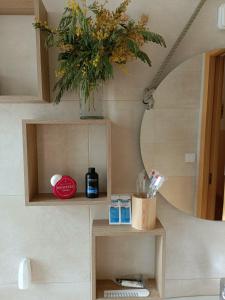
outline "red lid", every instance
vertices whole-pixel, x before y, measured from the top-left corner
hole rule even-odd
[[[72,198],[75,194],[77,190],[77,184],[75,180],[69,176],[62,176],[62,178],[58,181],[54,187],[52,187],[53,194],[60,199],[68,199]]]

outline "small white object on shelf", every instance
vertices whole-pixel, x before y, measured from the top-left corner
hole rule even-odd
[[[23,258],[20,263],[19,267],[18,278],[18,287],[20,290],[24,290],[28,289],[31,283],[32,276],[31,271],[31,262],[29,258]]]
[[[225,3],[223,4],[221,4],[218,10],[218,28],[222,30],[225,30]]]
[[[62,178],[62,175],[58,174],[52,176],[50,181],[52,186],[55,186],[58,181]]]
[[[145,298],[143,297],[148,297],[150,293],[148,289],[128,289],[126,290],[108,290],[104,291],[104,298],[121,298],[136,297]]]
[[[143,280],[138,280],[122,279],[116,279],[116,283],[121,286],[128,288],[128,287],[131,288],[144,288],[144,284]]]

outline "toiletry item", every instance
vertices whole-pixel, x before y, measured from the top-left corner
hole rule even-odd
[[[146,198],[150,198],[154,197],[164,182],[165,181],[165,177],[161,175],[160,175],[158,171],[154,170],[149,174],[147,174],[145,170],[142,170],[138,175],[136,183],[136,187],[137,191],[136,195],[141,198],[143,197]]]
[[[75,180],[72,177],[68,176],[62,176],[62,178],[58,181],[56,183],[52,188],[52,191],[54,195],[58,198],[62,200],[73,198],[76,193],[77,189],[77,184]]]
[[[120,223],[123,224],[131,224],[131,199],[130,195],[120,195]]]
[[[121,279],[117,278],[115,281],[117,284],[123,287],[138,288],[144,288],[144,282],[143,280],[129,279],[130,278],[126,279]]]
[[[117,195],[112,195],[111,198],[111,205],[109,207],[109,224],[113,225],[117,225],[120,224],[120,207],[119,196]]]
[[[149,177],[149,183],[147,193],[147,197],[150,198],[155,197],[157,192],[165,181],[165,177],[161,175],[157,171],[153,170]]]
[[[58,181],[62,178],[62,175],[58,174],[56,174],[52,176],[50,180],[51,185],[54,186],[55,186]]]
[[[149,183],[150,181],[149,182],[149,177],[145,170],[142,170],[138,175],[136,183],[137,194],[140,195],[146,194],[148,190]]]
[[[31,276],[32,278],[31,269],[31,262],[29,258],[23,258],[20,263],[19,267],[18,278],[18,287],[20,290],[24,290],[28,289],[31,283]]]
[[[112,195],[111,198],[111,203],[109,206],[109,224],[116,225],[124,224],[125,225],[130,225],[132,220],[131,215],[131,196],[129,195]]]
[[[86,197],[91,198],[97,198],[99,195],[99,188],[98,175],[95,171],[95,168],[90,168],[89,167],[88,172],[85,176],[86,186]]]
[[[104,291],[104,298],[132,298],[136,297],[141,298],[148,297],[150,293],[148,289],[125,289],[121,290],[108,290]]]

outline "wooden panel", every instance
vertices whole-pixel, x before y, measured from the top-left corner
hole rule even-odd
[[[96,239],[92,232],[91,228],[90,229],[90,231],[91,247],[90,251],[91,255],[91,264],[92,262],[91,271],[91,299],[94,300],[96,299]],[[90,227],[91,227],[92,227],[92,223],[91,222]]]
[[[219,49],[217,50],[206,53],[205,57],[204,88],[202,109],[201,124],[200,149],[199,158],[199,169],[197,191],[197,216],[201,218],[214,220],[215,212],[215,198],[216,190],[217,168],[219,131],[218,129],[220,125],[220,116],[221,108],[224,65],[224,59],[225,49]],[[209,185],[209,174],[212,173],[212,183]]]
[[[50,102],[50,92],[49,71],[49,62],[48,51],[45,45],[45,39],[46,35],[42,32],[40,30],[36,30],[36,34],[37,56],[37,65],[38,79],[38,83],[39,95],[40,99],[45,101]],[[48,20],[48,15],[46,10],[41,0],[34,0],[35,8],[35,17],[43,22]]]
[[[101,300],[103,300],[107,298],[105,298],[104,297],[104,290],[115,290],[122,289],[126,290],[126,288],[123,288],[117,285],[113,282],[110,280],[97,280],[96,285],[96,299]],[[148,297],[143,298],[149,300],[152,299],[159,299],[160,297],[158,291],[157,292],[156,282],[154,279],[150,279],[147,281],[147,285],[146,287],[151,291],[151,295]],[[128,297],[130,298],[123,298],[122,299],[127,300],[134,299],[138,299],[136,298],[132,298]],[[114,299],[120,299],[122,298],[113,298]],[[112,299],[110,298],[108,298],[107,299]]]
[[[218,48],[220,49],[215,49],[208,52],[207,51],[207,55],[211,57],[215,57],[224,56],[225,54],[225,49],[223,48]]]
[[[28,205],[35,206],[42,206],[61,205],[88,205],[105,204],[107,200],[107,194],[105,193],[101,193],[98,198],[92,199],[88,199],[85,195],[84,193],[78,193],[77,192],[76,197],[70,199],[64,200],[56,199],[53,194],[48,193],[50,194],[35,194],[32,198]]]
[[[28,203],[30,198],[31,200],[38,192],[38,185],[37,152],[37,137],[36,126],[34,125],[30,125],[26,126],[26,124],[23,124],[24,146],[24,161],[25,183],[25,191],[26,203]]]
[[[225,154],[224,156],[225,148],[225,130],[220,130],[219,145],[219,151],[217,177],[216,197],[215,217],[215,220],[220,220],[220,222],[223,218],[224,197],[224,180],[225,160]]]
[[[119,236],[139,234],[149,234],[154,236],[163,235],[164,233],[164,229],[162,225],[159,220],[157,220],[155,228],[150,230],[138,230],[131,227],[131,225],[110,225],[108,220],[94,220],[93,225],[93,235],[96,236]]]
[[[0,95],[0,103],[10,103],[8,102],[15,103],[19,103],[23,102],[24,103],[41,102],[39,97],[34,96],[20,95],[19,96],[13,95]]]
[[[215,59],[208,52],[205,56],[204,71],[204,87],[202,108],[201,125],[200,149],[199,158],[199,166],[198,183],[197,200],[198,198],[197,205],[197,216],[201,218],[205,218],[207,210],[207,203],[205,200],[207,196],[208,186],[209,163],[210,151],[210,144],[209,142],[211,138],[211,133],[212,115],[210,119],[208,114],[212,111],[214,87],[215,65]]]
[[[156,256],[155,261],[156,259],[155,266],[155,273],[157,289],[159,292],[160,297],[162,298],[164,297],[165,289],[165,274],[166,248],[166,238],[164,233],[163,235],[159,236],[156,237]]]
[[[132,199],[132,227],[138,229],[138,230],[149,229],[154,229],[156,221],[156,197],[152,198],[153,199],[145,198],[141,198],[133,194]]]
[[[107,191],[109,199],[110,200],[111,195],[112,177],[112,142],[111,134],[112,130],[112,126],[110,121],[108,120],[106,120],[107,134]]]
[[[207,219],[215,220],[216,195],[218,169],[219,147],[220,131],[221,116],[222,98],[223,86],[224,74],[224,56],[216,58],[215,88],[213,102],[213,107],[212,128],[210,148],[210,164],[209,171],[212,175],[212,181],[210,185],[209,183],[208,190],[208,194],[207,201],[208,199],[207,210]]]
[[[33,15],[34,13],[34,5],[33,0],[1,0],[0,3],[0,15]]]
[[[96,120],[91,119],[89,120],[75,120],[77,121],[71,120],[64,121],[58,120],[38,120],[26,119],[25,118],[24,123],[28,124],[41,125],[85,125],[83,126],[90,125],[105,125],[110,124],[110,120],[106,119]]]

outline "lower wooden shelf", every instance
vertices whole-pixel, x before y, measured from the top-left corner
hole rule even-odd
[[[109,220],[103,220],[105,219],[101,220],[94,220],[93,223],[93,235],[96,236],[125,236],[145,234],[156,236],[160,236],[166,233],[160,221],[157,218],[155,228],[150,230],[139,230],[135,229],[130,225],[111,225],[109,224]]]
[[[121,267],[122,260],[118,260],[118,266],[117,263],[117,257],[123,254],[124,259],[128,260],[134,258],[132,255],[129,259],[129,238],[134,238],[138,236],[143,237],[147,235],[152,236],[151,243],[154,239],[155,245],[155,251],[149,251],[146,248],[146,255],[153,256],[154,264],[154,269],[153,273],[149,268],[149,272],[143,269],[143,264],[148,263],[141,259],[140,264],[133,265],[132,272],[125,262],[122,274],[150,274],[146,276],[153,277],[153,278],[147,280],[147,287],[150,292],[149,296],[142,299],[155,300],[163,299],[164,295],[165,275],[165,230],[159,220],[157,220],[155,228],[148,230],[137,230],[128,225],[109,225],[108,220],[94,220],[92,230],[92,300],[100,300],[111,299],[109,298],[104,298],[104,290],[120,290],[121,288],[112,281],[104,278],[105,276],[114,278],[115,274],[121,274]],[[116,248],[118,244],[115,239],[115,243],[109,243],[109,238],[116,239],[122,237],[123,237],[120,241],[122,247]],[[112,257],[112,250],[108,251],[109,247],[115,247],[116,256]],[[137,262],[140,257],[142,258],[144,248],[141,252],[137,251]],[[125,300],[136,299],[139,297],[127,297],[129,298],[122,298]],[[102,257],[102,249],[106,255]],[[111,259],[113,263],[113,267],[110,261]],[[112,298],[118,300],[121,298]],[[104,260],[104,264],[100,263]]]
[[[102,204],[106,204],[108,200],[107,195],[107,193],[101,193],[98,198],[91,199],[86,197],[84,193],[78,193],[77,192],[76,197],[70,199],[64,200],[57,199],[53,194],[49,193],[41,193],[34,196],[31,201],[27,202],[28,207],[29,206],[36,206],[41,205],[39,206],[47,205],[45,206],[56,205],[91,205]]]
[[[115,284],[113,281],[109,280],[97,280],[96,283],[96,300],[115,299],[122,299],[120,298],[104,298],[104,291],[107,290],[119,290],[124,289],[126,290],[128,288],[123,288]],[[150,292],[150,296],[142,298],[147,300],[160,299],[159,292],[158,292],[155,279],[150,279],[147,281],[147,285],[146,288],[148,288]],[[128,297],[130,298],[121,298],[124,300],[137,299],[141,299],[137,297],[132,298]]]

